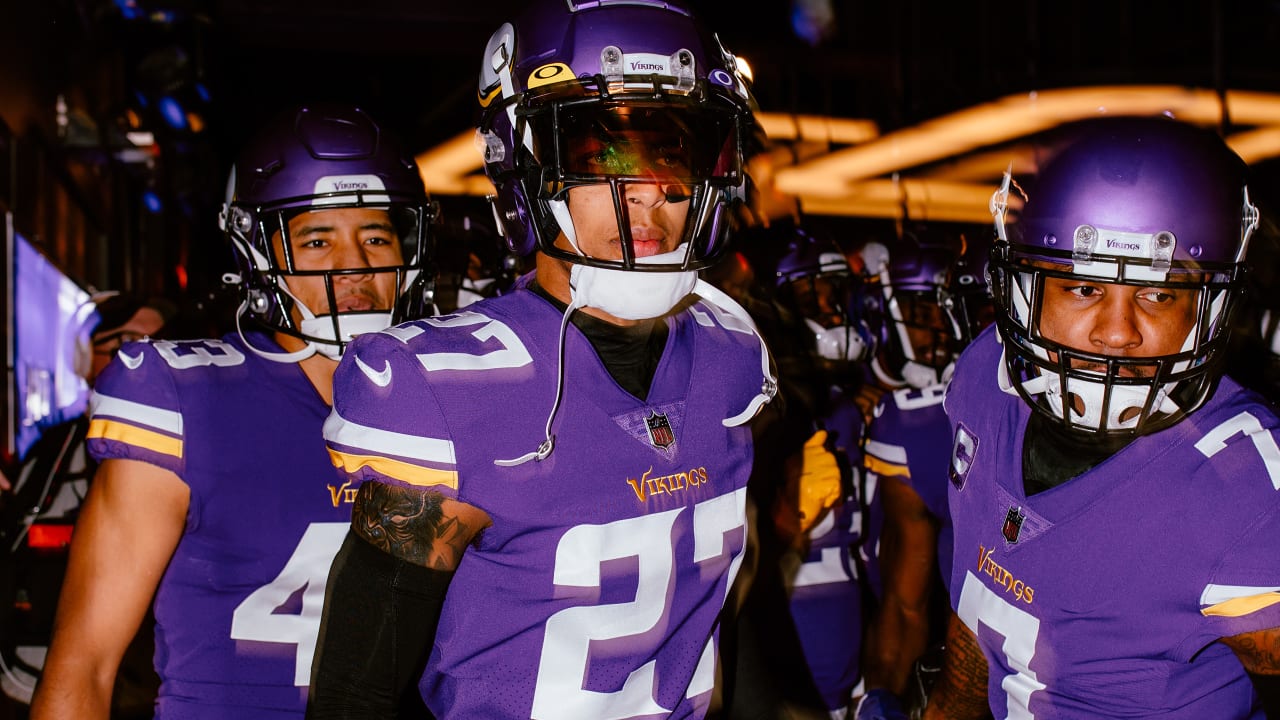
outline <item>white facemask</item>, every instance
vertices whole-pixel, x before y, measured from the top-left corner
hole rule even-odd
[[[841,325],[827,328],[806,317],[803,321],[815,337],[817,354],[822,358],[826,360],[856,362],[862,360],[866,354],[867,349],[864,339],[850,327]]]
[[[577,307],[594,307],[620,319],[635,320],[654,318],[664,315],[692,292],[698,278],[697,271],[654,272],[629,271],[603,268],[573,263],[570,276],[571,304]],[[671,252],[636,259],[637,264],[662,264],[683,262],[686,248],[682,245]]]

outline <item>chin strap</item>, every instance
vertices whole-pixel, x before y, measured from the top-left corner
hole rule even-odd
[[[727,313],[742,324],[740,328],[726,325],[729,329],[754,335],[759,342],[761,354],[761,371],[763,378],[760,392],[751,400],[745,409],[736,415],[722,420],[723,426],[730,427],[742,425],[754,417],[761,407],[769,402],[776,396],[778,388],[777,379],[772,369],[770,355],[765,341],[748,312],[727,294],[699,277],[693,291],[705,301]]]
[[[248,349],[257,355],[268,360],[281,363],[295,363],[306,359],[318,353],[319,349],[313,343],[309,343],[302,349],[292,352],[276,352],[260,349],[251,344],[241,328],[241,319],[244,313],[248,311],[248,300],[242,302],[235,314],[235,321],[237,333]]]
[[[494,464],[501,467],[515,467],[531,460],[542,461],[551,454],[555,446],[555,437],[552,433],[552,426],[562,400],[565,372],[565,350],[567,339],[567,327],[571,315],[582,306],[576,298],[566,309],[563,315],[559,333],[557,360],[557,383],[554,401],[546,422],[544,433],[544,441],[533,451],[512,459],[495,459]]]
[[[761,407],[773,399],[777,392],[777,381],[771,367],[770,356],[765,342],[748,313],[729,296],[700,278],[693,289],[703,300],[715,306],[743,324],[740,328],[726,325],[729,329],[754,335],[760,343],[763,380],[761,390],[749,403],[743,411],[722,421],[723,426],[732,427],[743,424],[755,416]],[[576,299],[565,309],[559,332],[557,362],[557,384],[554,401],[544,428],[544,440],[535,450],[511,459],[494,459],[494,464],[501,467],[514,467],[530,461],[541,461],[550,456],[555,446],[555,436],[551,431],[562,400],[565,378],[565,350],[567,339],[567,328],[571,315],[581,307],[580,301]]]

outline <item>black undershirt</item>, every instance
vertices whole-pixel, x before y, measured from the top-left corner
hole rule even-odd
[[[570,320],[585,336],[611,376],[622,388],[641,400],[645,400],[666,344],[668,329],[665,320],[658,318],[639,321],[629,326],[619,326],[581,312],[575,312]],[[528,288],[550,302],[563,313],[567,309],[567,305],[551,295],[534,280]]]
[[[1057,486],[1093,468],[1126,446],[1133,439],[1107,440],[1071,432],[1037,412],[1033,412],[1027,425],[1024,441],[1022,464],[1024,491],[1028,497]]]

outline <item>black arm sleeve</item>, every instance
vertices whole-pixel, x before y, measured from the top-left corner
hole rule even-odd
[[[453,573],[419,566],[391,556],[349,531],[330,571],[314,663],[306,719],[311,720],[396,718],[406,691],[414,691],[432,646],[445,594]]]

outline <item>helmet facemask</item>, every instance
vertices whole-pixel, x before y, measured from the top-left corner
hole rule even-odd
[[[686,96],[667,94],[659,78],[650,79],[650,92],[612,96],[603,91],[603,77],[554,85],[554,92],[526,91],[515,111],[518,134],[526,140],[517,163],[523,197],[530,199],[527,211],[541,251],[565,261],[616,270],[651,272],[680,272],[700,269],[714,263],[725,248],[729,209],[742,198],[742,109],[719,93],[701,92]],[[678,244],[685,252],[662,263],[637,262],[640,257],[658,254],[633,237],[632,208],[640,204],[641,188],[657,187],[666,203],[685,205],[684,230]],[[578,234],[568,210],[568,197],[576,188],[607,187],[615,213],[620,258],[590,256],[580,248]],[[570,247],[556,242],[562,231]]]
[[[866,302],[872,307],[881,338],[880,349],[872,363],[872,370],[881,383],[893,388],[905,387],[923,388],[948,382],[954,369],[954,362],[959,353],[978,331],[982,308],[985,303],[985,282],[971,272],[963,256],[963,237],[957,247],[953,238],[924,241],[909,234],[894,253],[878,243],[869,243],[863,251],[875,295],[867,293]]]
[[[1243,253],[1259,216],[1244,189],[1239,255],[1227,261],[1192,261],[1184,258],[1195,239],[1180,238],[1168,230],[1145,233],[1083,224],[1076,227],[1066,248],[1044,247],[1059,242],[1050,236],[1026,238],[1024,226],[1005,227],[1003,214],[1010,183],[1009,176],[993,201],[998,239],[992,254],[992,288],[997,309],[996,320],[1005,350],[1000,382],[1003,391],[1020,395],[1030,406],[1072,432],[1122,439],[1166,429],[1203,405],[1212,393],[1222,369],[1232,317],[1243,290]],[[1164,289],[1189,298],[1189,328],[1176,351],[1147,357],[1119,355],[1073,347],[1047,337],[1042,330],[1046,287],[1055,281],[1088,286],[1099,284],[1120,293],[1132,288]]]
[[[237,250],[245,283],[245,306],[253,318],[271,330],[295,337],[332,359],[338,359],[354,336],[380,330],[426,314],[431,302],[431,282],[423,260],[431,255],[429,228],[434,213],[426,204],[377,192],[358,191],[351,193],[331,193],[254,206],[233,203],[228,212],[228,234]],[[290,235],[290,220],[305,212],[323,212],[350,208],[385,210],[400,247],[401,260],[397,263],[378,266],[309,270],[299,269]],[[394,298],[390,307],[332,312],[342,300],[338,289],[339,277],[391,274],[394,278]],[[291,278],[321,278],[324,284],[324,307],[309,308],[289,285]]]

